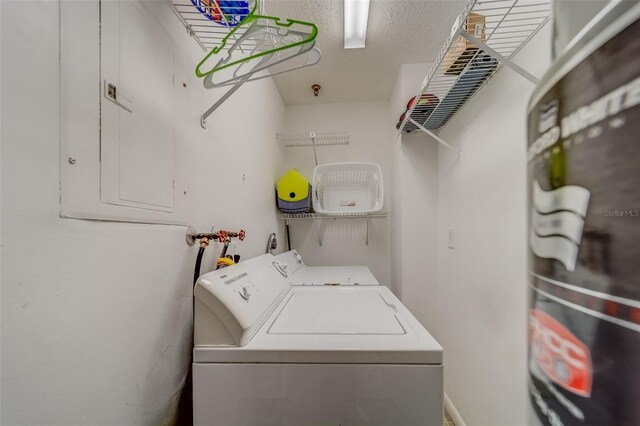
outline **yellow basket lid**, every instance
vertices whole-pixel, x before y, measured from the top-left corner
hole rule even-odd
[[[277,192],[280,199],[293,202],[303,200],[309,196],[309,181],[300,173],[295,169],[290,169],[277,183]]]

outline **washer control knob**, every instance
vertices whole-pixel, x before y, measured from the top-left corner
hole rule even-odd
[[[302,263],[302,259],[301,255],[297,254],[296,253],[295,258],[298,263]]]
[[[250,293],[249,293],[247,288],[243,286],[239,294],[244,299],[248,301],[250,297]]]
[[[281,274],[285,279],[286,277],[287,279],[288,275],[286,270],[288,265],[285,263],[276,262],[272,262],[273,267],[275,268],[277,272]]]

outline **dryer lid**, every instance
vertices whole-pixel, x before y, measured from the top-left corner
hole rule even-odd
[[[294,292],[288,300],[269,329],[267,334],[308,334],[329,335],[333,334],[348,335],[401,335],[407,333],[396,316],[397,308],[385,299],[383,295],[378,292],[356,292],[337,289],[333,291],[313,292]]]

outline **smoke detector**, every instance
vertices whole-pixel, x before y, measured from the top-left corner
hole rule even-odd
[[[315,97],[318,97],[319,93],[320,89],[321,91],[321,86],[318,84],[313,84],[311,87],[313,91]]]

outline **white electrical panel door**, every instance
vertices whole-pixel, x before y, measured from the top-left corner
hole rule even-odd
[[[175,207],[175,136],[174,113],[174,53],[171,45],[156,22],[151,19],[131,1],[102,1],[101,6],[101,133],[100,199],[104,203],[172,213]]]

